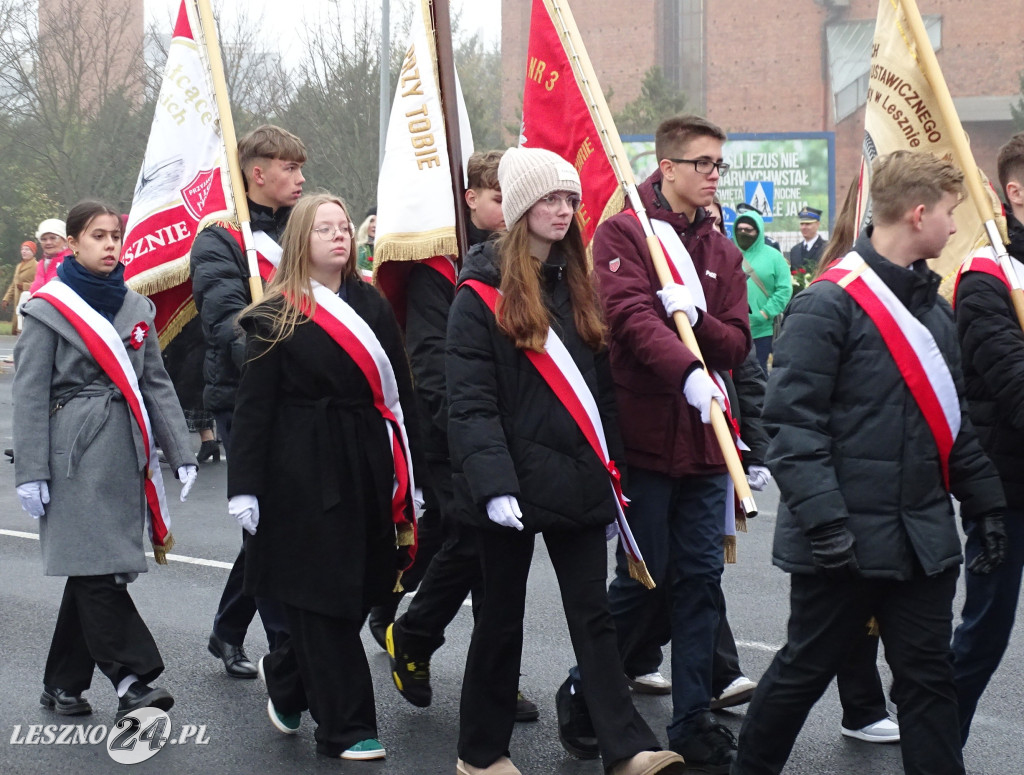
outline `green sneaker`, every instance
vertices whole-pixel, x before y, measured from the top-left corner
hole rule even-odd
[[[376,739],[367,739],[357,743],[340,754],[340,758],[351,760],[372,760],[385,758],[386,753],[384,748],[380,742]]]
[[[299,729],[301,722],[301,714],[282,714],[277,711],[271,699],[268,698],[267,708],[268,716],[272,724],[281,732],[285,734],[295,734]]]
[[[412,704],[418,707],[428,707],[432,700],[432,689],[430,683],[430,659],[419,660],[408,654],[402,653],[396,645],[394,634],[394,623],[387,627],[385,636],[386,648],[390,658],[391,674],[395,685],[401,695]]]

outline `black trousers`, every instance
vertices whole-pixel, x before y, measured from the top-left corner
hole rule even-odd
[[[117,583],[113,575],[68,577],[44,671],[44,685],[78,695],[90,687],[95,666],[116,686],[122,679],[133,673],[146,684],[162,673],[164,666],[154,639],[137,610],[125,584]]]
[[[894,673],[892,696],[899,709],[904,772],[908,775],[964,775],[960,743],[957,697],[954,685],[950,641],[952,630],[952,605],[959,569],[953,568],[931,578],[920,572],[908,581],[872,580],[830,581],[815,575],[793,575],[791,579],[791,612],[788,627],[788,640],[761,680],[750,705],[740,734],[738,755],[731,775],[761,775],[780,773],[810,709],[822,695],[872,614],[877,618],[888,662]]]
[[[474,767],[487,767],[508,753],[514,722],[523,643],[523,623],[528,578],[536,534],[518,532],[511,528],[479,529],[478,534],[483,566],[484,598],[473,632],[463,683],[460,717],[459,757]],[[570,635],[586,689],[585,697],[606,769],[642,751],[660,748],[655,736],[634,707],[619,657],[613,620],[609,611],[606,586],[606,546],[603,526],[574,531],[552,531],[542,534],[558,580]]]
[[[363,740],[378,737],[372,678],[360,635],[362,621],[348,620],[324,615],[282,604],[287,616],[290,635],[264,658],[263,666],[269,695],[278,711],[283,714],[299,713],[308,709],[317,725],[315,740],[335,755]]]
[[[450,463],[429,463],[431,480],[425,492],[433,499],[444,530],[444,542],[427,565],[416,595],[405,612],[395,623],[396,638],[401,642],[405,651],[420,658],[428,658],[445,642],[444,631],[460,610],[467,595],[472,591],[474,615],[476,614],[483,596],[481,566],[476,531],[458,523],[451,516],[453,499]]]
[[[258,610],[267,636],[269,650],[273,650],[288,634],[287,617],[281,604],[276,601],[263,598],[257,599],[245,594],[243,590],[245,558],[245,545],[248,534],[242,529],[242,546],[230,571],[215,615],[213,629],[214,634],[231,645],[242,646],[250,625]],[[215,418],[218,432],[226,454],[230,457],[232,412],[217,412]]]

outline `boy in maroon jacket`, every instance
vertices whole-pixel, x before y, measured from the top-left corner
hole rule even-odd
[[[662,292],[641,227],[633,212],[626,211],[606,221],[595,233],[594,262],[610,336],[610,355],[628,464],[628,520],[655,582],[671,585],[673,719],[668,728],[669,745],[691,764],[713,773],[727,773],[735,754],[735,739],[710,713],[712,661],[719,622],[718,603],[723,565],[723,525],[728,478],[724,460],[709,423],[711,401],[723,399],[698,360],[680,340],[665,307],[687,312],[708,368],[724,372],[742,363],[751,346],[745,278],[738,249],[716,229],[708,210],[727,165],[721,163],[725,132],[710,122],[697,116],[681,116],[664,121],[655,132],[659,168],[638,188],[649,217],[671,226],[661,237],[669,253],[685,246],[700,282],[700,290],[677,284]],[[610,586],[610,603],[619,631],[647,627],[655,598],[637,582],[618,573]]]

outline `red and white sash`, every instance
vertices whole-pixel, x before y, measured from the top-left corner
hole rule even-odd
[[[850,294],[877,327],[881,335],[934,437],[939,453],[944,483],[949,489],[949,457],[961,426],[961,407],[955,384],[947,363],[930,331],[917,320],[856,251],[850,253],[815,281],[834,282]]]
[[[273,277],[280,262],[282,253],[282,247],[264,231],[255,231],[253,235],[253,245],[257,253],[257,262],[260,274],[263,280],[269,283]],[[244,256],[246,251],[242,232],[232,225],[225,225],[225,230],[236,240]]]
[[[138,380],[123,341],[111,323],[101,315],[68,286],[59,280],[52,280],[36,292],[35,297],[46,300],[60,312],[80,336],[87,349],[104,372],[121,392],[140,431],[148,457],[145,469],[145,493],[148,506],[148,527],[156,561],[166,565],[165,553],[171,549],[173,542],[170,532],[170,519],[156,445],[148,413],[139,387]]]
[[[374,398],[374,405],[386,424],[393,457],[395,476],[392,495],[392,517],[398,536],[398,545],[409,547],[410,566],[416,551],[416,524],[412,502],[412,494],[415,487],[411,455],[396,378],[389,358],[374,332],[350,305],[329,289],[312,280],[315,308],[311,313],[308,299],[304,297],[298,305],[301,311],[326,332],[353,360],[366,378]]]
[[[457,271],[455,262],[450,256],[444,255],[436,255],[423,260],[420,263],[433,269],[438,272],[443,276],[454,286],[457,281]]]
[[[597,404],[583,376],[564,344],[549,327],[543,354],[528,349],[523,351],[576,423],[591,447],[608,472],[616,508],[616,524],[629,561],[630,575],[651,589],[656,585],[647,570],[640,550],[631,532],[623,510],[628,503],[621,489],[621,477],[614,461],[610,459],[605,435]],[[496,316],[500,290],[472,278],[462,283],[473,289]]]
[[[955,308],[960,281],[965,272],[975,271],[987,274],[997,278],[1006,286],[1008,291],[1012,291],[1012,286],[1005,274],[993,248],[989,246],[984,246],[976,251],[961,264],[956,277],[953,294],[953,304]],[[1024,274],[1024,264],[1011,256],[1010,261],[1019,280]]]

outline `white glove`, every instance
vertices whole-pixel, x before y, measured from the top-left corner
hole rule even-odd
[[[683,386],[684,397],[691,406],[699,410],[702,422],[709,425],[711,421],[711,408],[712,400],[716,400],[724,412],[724,398],[721,391],[709,375],[702,369],[698,368],[693,370],[687,378]]]
[[[771,473],[767,467],[754,465],[750,467],[747,473],[747,481],[752,490],[760,492],[763,491],[772,478]]]
[[[662,303],[668,316],[672,317],[675,312],[680,311],[686,314],[691,326],[697,325],[698,313],[689,289],[683,285],[672,283],[657,291],[658,296]]]
[[[50,502],[47,480],[37,480],[18,485],[16,489],[23,509],[31,516],[37,519],[45,514],[45,505]]]
[[[486,507],[488,518],[496,524],[522,531],[524,526],[520,520],[522,513],[516,498],[508,494],[490,499]]]
[[[189,465],[182,466],[177,469],[177,478],[182,484],[182,488],[180,494],[180,502],[185,502],[197,478],[197,473],[198,469],[196,465]]]
[[[229,499],[228,509],[229,513],[245,531],[252,535],[256,534],[259,521],[259,507],[257,497],[252,495],[236,495]]]
[[[619,535],[618,523],[614,521],[605,527],[605,535],[606,541],[611,541]]]

